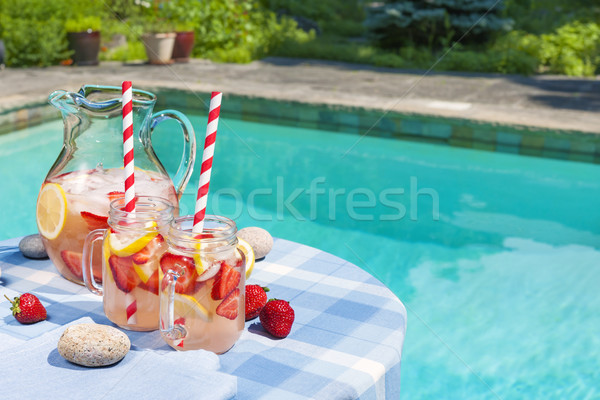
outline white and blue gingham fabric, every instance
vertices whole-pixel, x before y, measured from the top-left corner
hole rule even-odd
[[[254,283],[270,287],[269,298],[287,299],[295,310],[295,321],[289,336],[283,339],[275,339],[265,332],[258,319],[246,322],[246,327],[240,339],[231,350],[219,357],[219,371],[237,377],[237,399],[327,399],[399,399],[401,354],[406,328],[406,310],[396,296],[374,277],[347,261],[313,248],[281,239],[275,239],[274,247],[264,260],[258,262],[247,284]],[[90,293],[84,288],[62,278],[49,260],[31,260],[20,255],[18,238],[0,242],[0,332],[0,352],[10,350],[55,329],[83,317],[91,317],[95,322],[110,324],[103,313],[101,298]],[[48,311],[48,320],[32,325],[21,325],[12,317],[5,294],[10,298],[25,292],[32,292],[38,296]],[[171,348],[156,345],[159,332],[141,333],[127,331],[133,346],[144,351],[164,351]],[[169,373],[176,382],[176,371],[165,371],[164,382],[170,382]],[[173,398],[177,398],[178,386],[173,384]],[[18,382],[2,382],[2,385],[18,385]],[[0,371],[5,366],[0,356]],[[94,385],[102,385],[96,377]]]

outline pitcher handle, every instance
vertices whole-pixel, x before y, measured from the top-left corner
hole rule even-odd
[[[97,283],[93,277],[92,264],[94,242],[101,239],[106,231],[106,229],[96,229],[96,230],[89,232],[84,242],[82,260],[82,273],[85,286],[93,293],[101,296],[103,293],[103,287]]]
[[[163,121],[171,119],[178,122],[182,130],[184,138],[182,158],[177,171],[173,179],[173,183],[175,187],[178,199],[180,199],[191,176],[195,162],[196,148],[195,134],[191,121],[182,113],[175,110],[163,110],[152,115],[150,127],[150,136],[156,125]]]

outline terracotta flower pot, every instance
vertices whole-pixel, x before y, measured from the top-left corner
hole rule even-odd
[[[92,65],[98,65],[99,63],[98,56],[100,48],[100,31],[91,31],[75,32],[68,32],[67,36],[69,48],[74,51],[73,58],[73,63],[81,66]]]
[[[143,35],[142,38],[146,52],[146,54],[150,64],[163,65],[172,63],[172,56],[176,33],[149,33]]]
[[[179,62],[189,62],[190,55],[192,51],[194,43],[195,36],[194,31],[186,31],[184,32],[176,32],[175,44],[174,45],[172,57],[174,61]]]
[[[5,48],[3,40],[0,39],[0,68],[1,70],[4,66],[5,61]]]

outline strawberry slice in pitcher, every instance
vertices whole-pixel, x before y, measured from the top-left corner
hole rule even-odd
[[[171,271],[180,275],[178,276],[175,288],[176,293],[183,294],[191,294],[195,293],[197,289],[196,284],[196,280],[198,276],[193,258],[167,252],[161,257],[160,266],[163,273]]]
[[[90,231],[98,229],[104,229],[108,228],[108,216],[103,216],[97,215],[90,212],[85,211],[81,211],[80,214],[86,223]]]
[[[61,257],[67,267],[73,275],[79,279],[83,279],[82,272],[82,253],[80,253],[68,250],[62,250],[61,253]]]
[[[75,275],[79,279],[83,279],[82,270],[82,253],[72,251],[68,250],[63,250],[61,253],[61,257],[67,267],[73,275]],[[100,270],[93,270],[93,275],[96,282],[102,282],[102,276]]]
[[[107,195],[109,199],[109,202],[111,202],[119,198],[124,198],[125,194],[123,191],[112,191],[107,194]],[[134,198],[137,203],[138,197],[139,196],[135,196]]]
[[[112,191],[107,194],[108,197],[110,202],[111,202],[121,197],[124,197],[125,193],[122,191]]]

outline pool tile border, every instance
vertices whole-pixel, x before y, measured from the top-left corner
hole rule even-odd
[[[27,107],[14,110],[10,110],[0,113],[0,135],[29,127],[38,125],[44,122],[60,118],[60,113],[53,107],[43,103],[41,104],[32,104],[27,106]]]
[[[600,164],[600,134],[519,126],[509,126],[463,119],[416,114],[411,114],[342,106],[273,100],[264,98],[234,95],[225,95],[221,106],[222,116],[249,121],[371,136],[434,143],[466,148]],[[59,112],[47,104],[33,104],[23,108],[0,113],[0,135],[59,118]],[[194,93],[162,88],[152,88],[159,98],[155,110],[171,108],[184,112],[207,113],[209,93]]]

